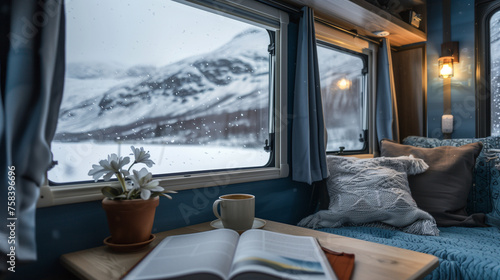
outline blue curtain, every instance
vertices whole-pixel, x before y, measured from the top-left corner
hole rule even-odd
[[[378,143],[379,144],[381,139],[390,139],[399,142],[399,129],[397,105],[392,63],[392,59],[390,46],[390,42],[388,39],[384,38],[378,52],[377,81],[376,104],[376,128]]]
[[[64,44],[65,24],[63,0],[40,1],[24,0],[12,0],[2,2],[2,12],[0,33],[0,149],[2,158],[0,176],[2,181],[0,194],[2,209],[0,217],[4,224],[0,227],[1,271],[11,266],[4,260],[11,251],[10,245],[15,247],[16,264],[26,261],[36,260],[35,216],[36,204],[39,194],[39,188],[45,181],[46,173],[52,164],[50,144],[55,132],[62,95],[64,76]],[[5,241],[12,236],[16,243]],[[11,208],[7,211],[7,204],[12,201],[16,202],[10,204]],[[5,223],[15,226],[6,227]]]
[[[314,25],[314,17],[313,10],[308,7],[303,7],[299,24],[296,68],[295,87],[293,102],[292,138],[291,142],[292,154],[291,158],[292,174],[292,180],[310,184],[328,177],[328,171],[326,163],[326,134],[323,116],[321,97],[321,92]]]

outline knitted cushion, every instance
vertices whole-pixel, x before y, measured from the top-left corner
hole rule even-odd
[[[439,231],[436,226],[434,218],[428,213],[418,208],[411,196],[407,178],[407,174],[416,174],[426,171],[427,166],[423,160],[409,157],[361,159],[336,156],[327,156],[327,162],[330,175],[327,180],[327,187],[330,199],[329,209],[320,211],[303,219],[298,225],[314,228],[329,227],[339,227],[343,225],[358,225],[385,226],[389,225],[408,233],[428,235],[438,235]]]

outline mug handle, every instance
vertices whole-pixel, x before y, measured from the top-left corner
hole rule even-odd
[[[213,212],[215,216],[219,219],[222,219],[218,212],[218,209],[217,208],[220,202],[222,202],[222,200],[220,199],[216,199],[218,200],[214,201],[213,206]],[[222,208],[222,205],[221,206]]]

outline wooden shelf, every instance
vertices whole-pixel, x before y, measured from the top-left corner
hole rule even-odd
[[[286,0],[284,1],[297,7],[306,5],[314,9],[315,16],[328,21],[349,30],[356,30],[358,34],[370,37],[375,37],[372,32],[384,30],[390,32],[389,38],[393,46],[401,46],[427,41],[427,36],[425,32],[411,25],[381,9],[363,0]],[[424,18],[421,23],[422,29],[425,30],[425,13]]]

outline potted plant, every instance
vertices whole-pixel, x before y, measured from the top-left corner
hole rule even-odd
[[[102,202],[102,206],[106,212],[109,228],[111,233],[111,237],[105,240],[107,244],[138,244],[147,243],[155,237],[151,233],[154,220],[155,210],[159,203],[159,195],[172,199],[167,193],[176,193],[175,191],[167,190],[160,186],[158,180],[154,180],[151,172],[144,168],[140,170],[131,170],[134,165],[139,164],[144,164],[148,167],[152,167],[154,163],[150,158],[150,154],[142,148],[137,148],[131,146],[132,153],[134,160],[127,170],[125,166],[130,163],[130,157],[120,157],[115,154],[110,154],[107,159],[100,160],[98,165],[94,164],[88,174],[93,177],[95,181],[103,177],[104,181],[109,181],[114,175],[120,184],[118,187],[110,186],[103,187],[101,190],[105,197]]]

